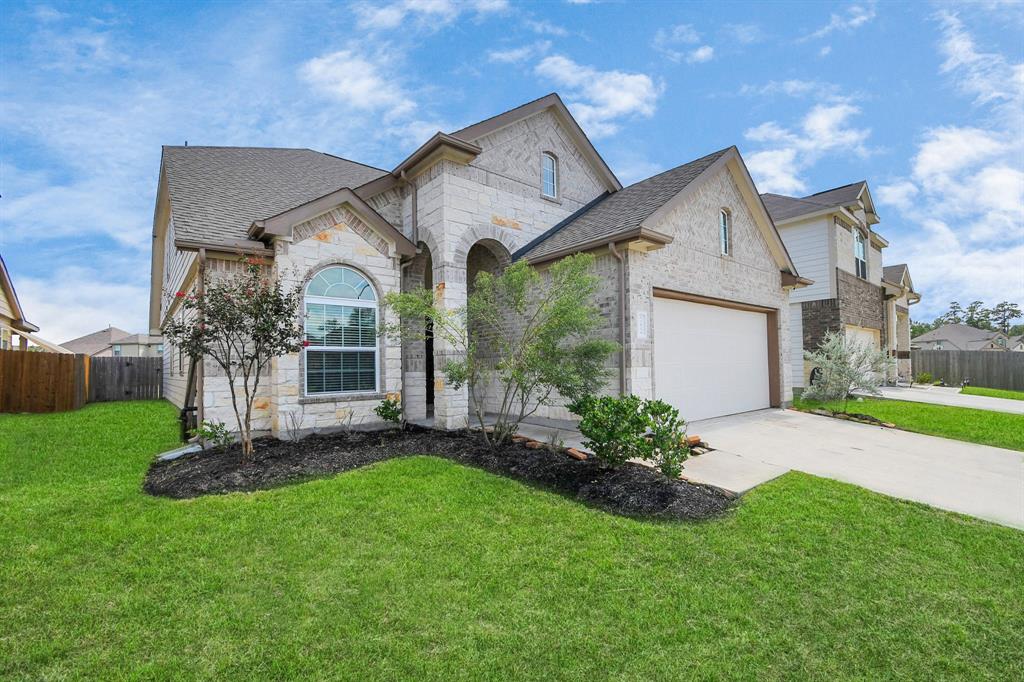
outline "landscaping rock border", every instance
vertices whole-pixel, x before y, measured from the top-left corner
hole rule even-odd
[[[211,494],[261,490],[346,471],[393,458],[414,455],[433,455],[482,469],[570,497],[600,509],[625,516],[675,520],[698,520],[718,516],[733,505],[729,497],[717,489],[680,480],[668,480],[651,467],[630,463],[614,469],[581,452],[570,452],[526,439],[493,450],[482,442],[480,434],[466,431],[448,432],[412,427],[402,430],[310,436],[296,443],[268,438],[256,439],[253,462],[240,467],[240,448],[236,445],[224,451],[208,451],[186,454],[176,459],[152,462],[144,483],[144,491],[152,495],[182,499]]]

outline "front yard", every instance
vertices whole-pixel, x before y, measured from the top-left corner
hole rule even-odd
[[[483,471],[429,456],[409,457],[274,490],[175,501],[147,496],[140,488],[152,454],[175,445],[174,410],[166,403],[95,404],[75,413],[0,418],[0,678],[124,677],[433,679],[754,678],[1020,678],[1024,673],[1024,533],[809,476],[791,473],[750,493],[725,518],[701,523],[655,523],[615,516]]]
[[[1024,392],[1020,391],[969,386],[966,386],[961,389],[960,393],[968,395],[974,395],[998,398],[1018,400],[1024,400]]]
[[[865,398],[859,401],[851,399],[846,405],[846,412],[870,415],[882,421],[894,424],[899,428],[909,431],[1009,449],[1024,450],[1024,419],[1021,415],[984,410],[916,402],[882,399]],[[796,399],[793,404],[797,409],[806,410],[817,408],[839,411],[844,410],[842,402],[825,403]]]

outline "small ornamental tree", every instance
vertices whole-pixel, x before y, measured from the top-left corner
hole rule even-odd
[[[594,336],[602,321],[599,309],[591,302],[600,282],[592,273],[593,255],[579,254],[562,259],[551,266],[543,276],[524,261],[515,262],[498,275],[485,272],[479,273],[463,307],[452,309],[436,304],[431,290],[387,294],[384,301],[400,321],[384,328],[384,332],[403,341],[413,337],[423,338],[422,320],[430,320],[434,339],[455,352],[441,369],[448,383],[456,388],[466,385],[476,417],[489,445],[505,444],[517,430],[520,423],[543,405],[551,405],[558,394],[572,401],[595,392],[605,381],[607,374],[604,363],[618,345]],[[495,422],[491,431],[485,427],[485,412],[489,398],[493,398]]]
[[[186,313],[181,320],[174,319],[165,327],[164,334],[175,345],[192,358],[211,357],[223,370],[227,378],[242,445],[242,463],[250,462],[253,452],[251,422],[252,410],[263,373],[273,358],[297,351],[302,347],[302,323],[298,313],[301,296],[301,290],[284,291],[279,281],[267,277],[259,259],[247,258],[242,261],[242,269],[229,275],[204,281],[204,294],[176,292]],[[240,404],[239,387],[244,402]]]
[[[819,375],[802,394],[802,398],[819,401],[842,401],[845,413],[850,392],[858,390],[877,395],[880,385],[893,363],[885,350],[872,348],[866,343],[851,340],[841,331],[828,331],[816,351],[805,351],[805,358],[820,369]]]

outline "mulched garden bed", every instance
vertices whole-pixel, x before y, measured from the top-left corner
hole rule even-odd
[[[152,495],[184,499],[210,494],[258,490],[350,470],[392,458],[411,455],[435,455],[550,490],[613,513],[629,516],[684,520],[706,519],[721,514],[733,504],[729,496],[715,489],[678,480],[668,480],[650,467],[629,463],[616,469],[606,467],[593,458],[581,461],[545,448],[530,449],[516,442],[495,450],[484,445],[479,434],[466,431],[448,432],[412,427],[405,431],[359,432],[310,436],[296,443],[267,438],[255,440],[254,462],[240,467],[240,450],[237,445],[225,451],[195,452],[170,461],[154,461],[146,477],[143,490]]]

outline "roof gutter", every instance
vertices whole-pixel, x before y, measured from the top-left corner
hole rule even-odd
[[[815,281],[786,271],[781,271],[782,285],[783,288],[800,288],[813,285]]]
[[[651,243],[658,247],[666,245],[672,242],[673,238],[669,235],[642,227],[638,227],[627,231],[567,247],[533,258],[527,258],[528,262],[532,264],[543,263],[577,253],[589,251],[614,243],[638,241],[642,241]]]
[[[626,364],[627,360],[626,343],[626,297],[625,274],[625,260],[624,255],[618,249],[614,241],[608,243],[609,251],[618,260],[618,290],[620,363],[619,374],[619,396],[626,396]]]
[[[198,251],[204,249],[210,252],[223,253],[233,253],[241,255],[256,255],[273,258],[274,250],[266,247],[262,242],[251,240],[237,240],[232,243],[220,244],[182,239],[175,239],[174,243],[177,248],[184,251]]]

